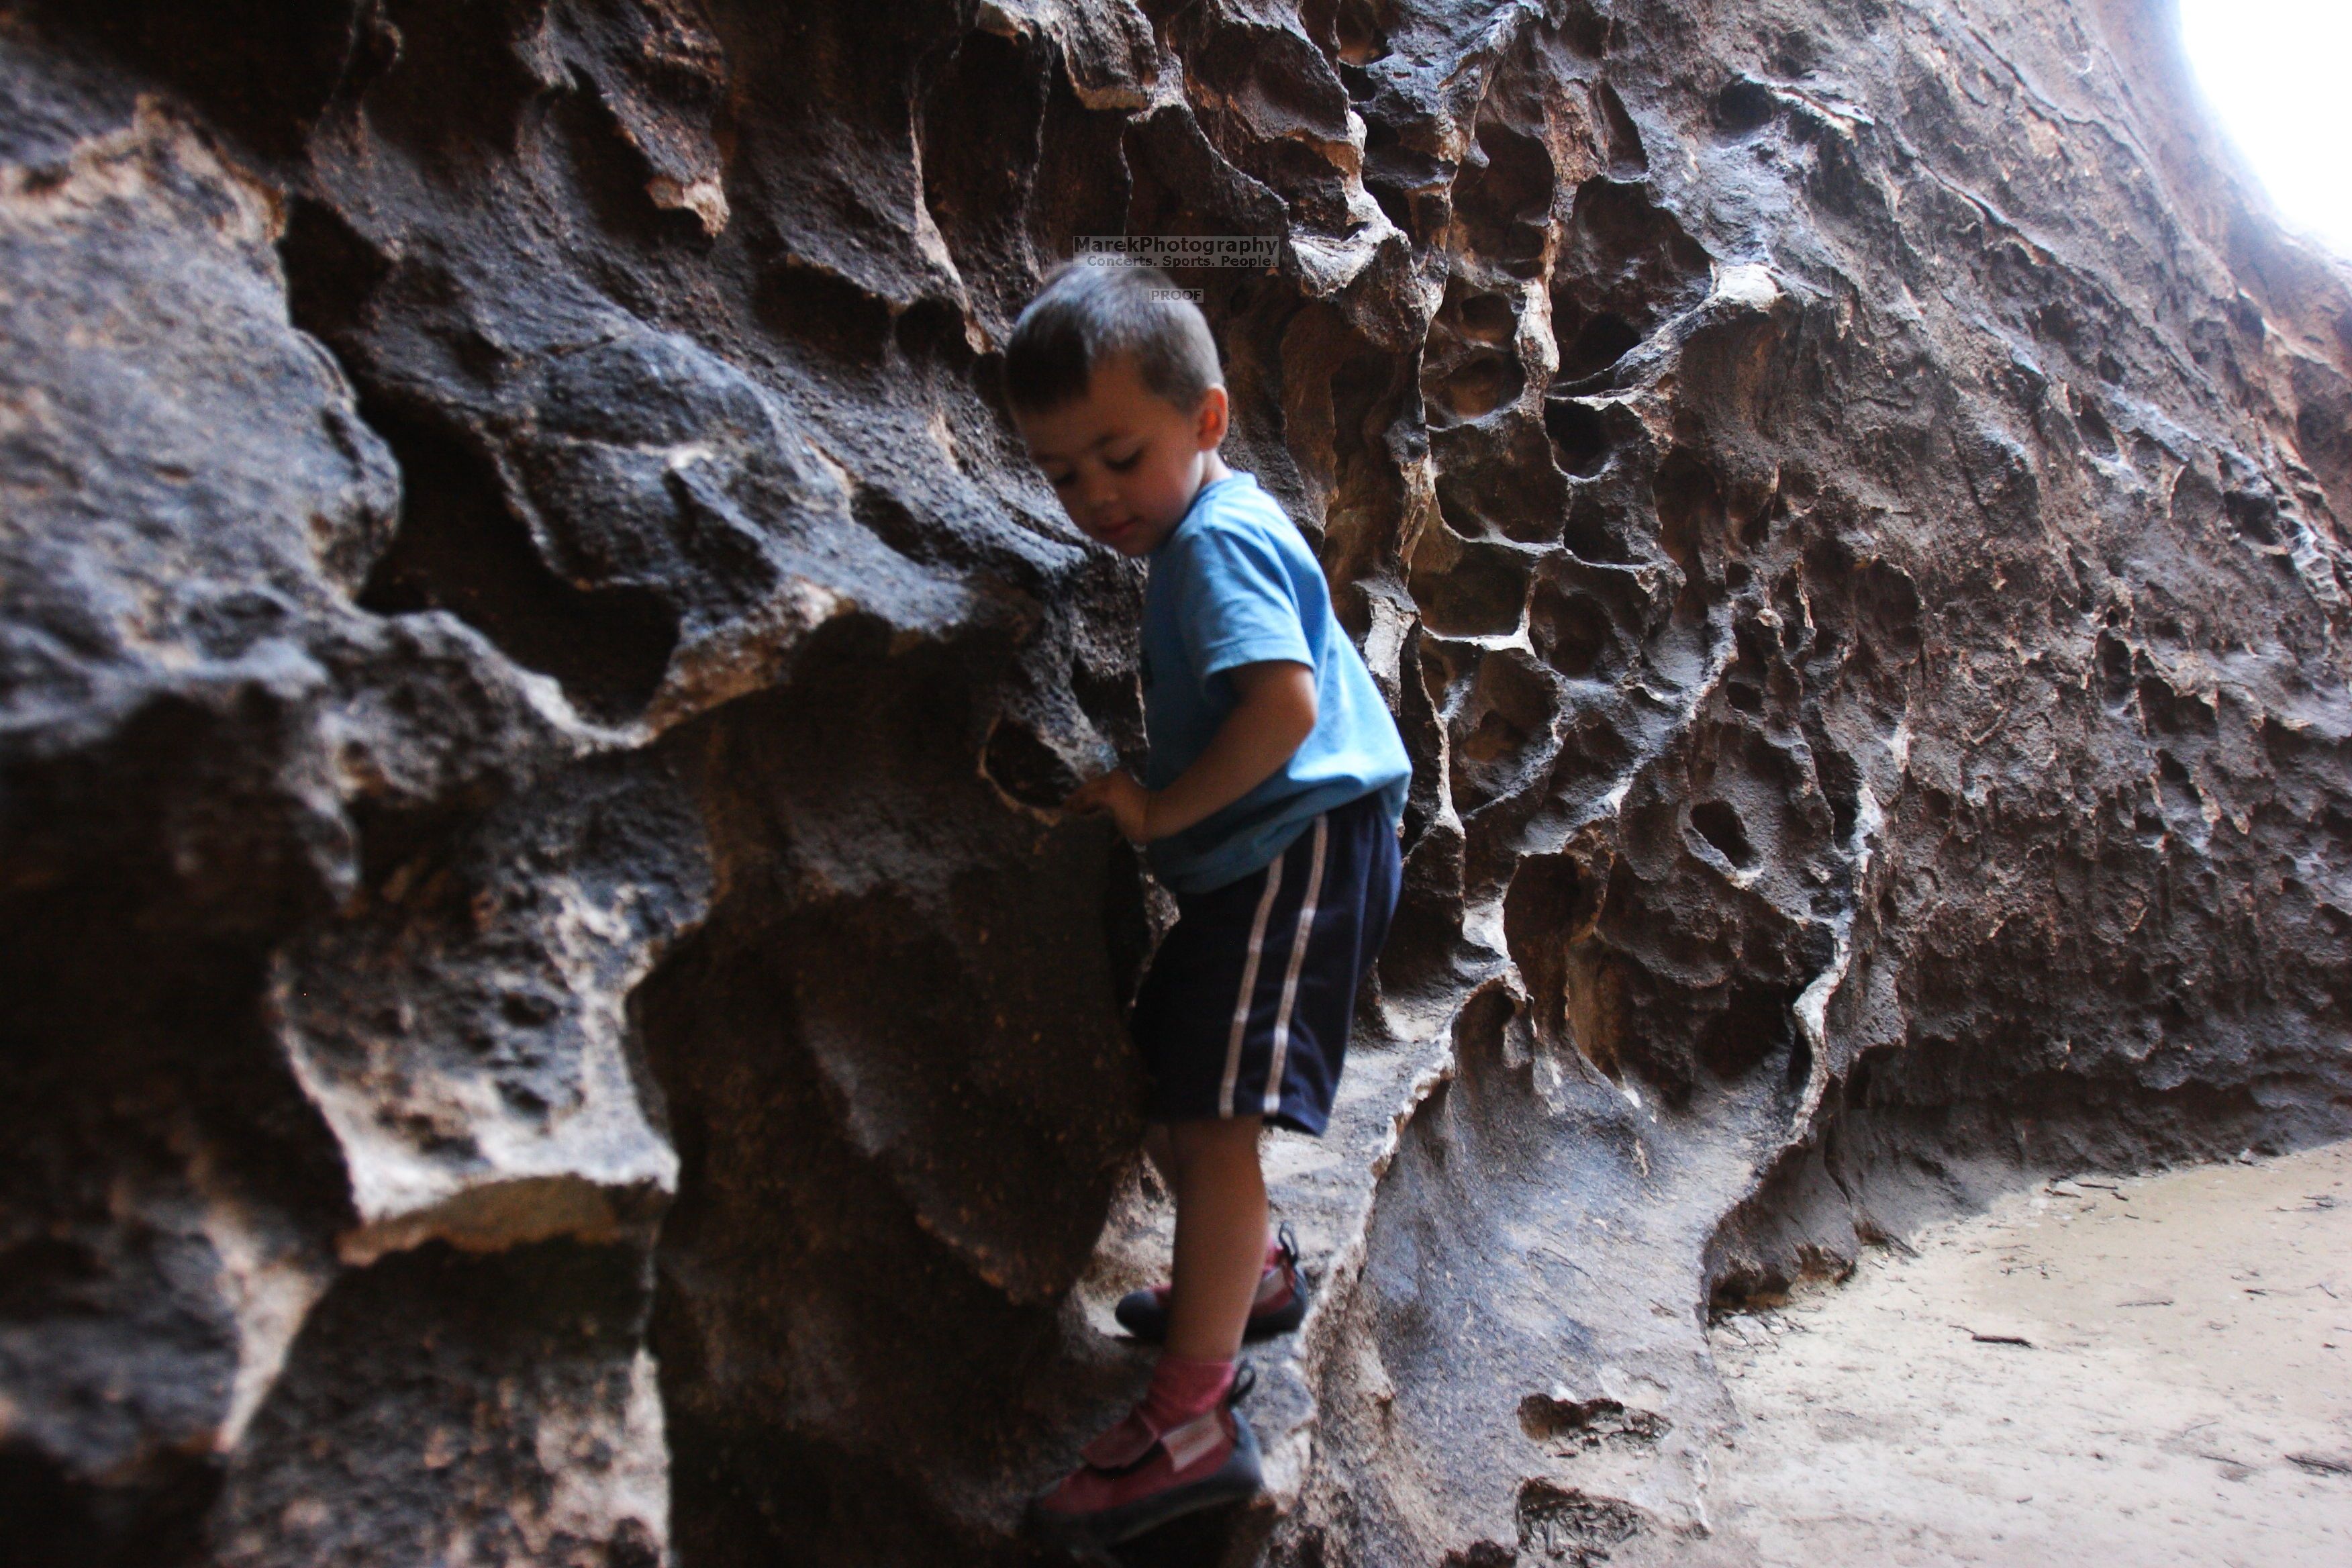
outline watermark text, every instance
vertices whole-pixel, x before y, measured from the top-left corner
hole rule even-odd
[[[1134,236],[1083,235],[1075,238],[1074,259],[1096,265],[1147,265],[1156,267],[1254,267],[1271,269],[1278,264],[1280,241],[1275,237],[1242,235],[1196,236]]]

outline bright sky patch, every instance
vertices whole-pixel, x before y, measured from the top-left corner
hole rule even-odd
[[[2352,258],[2352,0],[2179,0],[2188,56],[2221,121],[2263,182],[2287,224]]]

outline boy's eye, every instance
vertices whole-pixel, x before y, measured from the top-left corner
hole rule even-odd
[[[1121,472],[1128,471],[1134,468],[1142,454],[1142,448],[1138,449],[1123,458],[1106,458],[1106,466],[1115,471]]]
[[[1045,475],[1050,484],[1057,489],[1065,488],[1074,481],[1076,476],[1074,472],[1056,473],[1049,473]]]

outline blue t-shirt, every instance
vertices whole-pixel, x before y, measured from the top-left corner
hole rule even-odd
[[[1202,892],[1244,877],[1278,858],[1318,814],[1370,794],[1382,794],[1391,827],[1402,818],[1412,767],[1397,728],[1359,652],[1333,616],[1324,573],[1297,529],[1248,472],[1235,472],[1200,489],[1181,521],[1150,553],[1142,631],[1149,788],[1164,789],[1205,751],[1237,701],[1226,669],[1262,660],[1292,660],[1313,668],[1318,715],[1313,731],[1284,767],[1207,819],[1150,846],[1151,866],[1161,880],[1180,892]]]

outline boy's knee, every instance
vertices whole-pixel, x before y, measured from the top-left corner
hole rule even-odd
[[[1169,1149],[1180,1169],[1200,1161],[1230,1162],[1245,1156],[1255,1161],[1264,1119],[1255,1116],[1223,1119],[1204,1119],[1167,1123]]]

